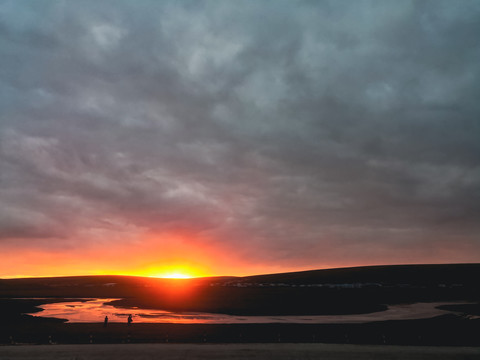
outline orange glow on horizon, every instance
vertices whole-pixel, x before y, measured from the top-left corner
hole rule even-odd
[[[15,247],[3,249],[2,258],[0,265],[0,278],[52,277],[63,276],[116,275],[164,278],[169,279],[183,279],[219,276],[244,276],[354,266],[381,265],[386,264],[374,258],[362,262],[346,259],[342,262],[329,261],[320,263],[310,262],[283,263],[270,260],[258,261],[230,248],[222,246],[222,243],[213,240],[197,237],[194,233],[147,233],[136,243],[125,243],[113,247],[107,242],[103,245],[90,244],[74,251],[67,249],[46,249],[32,248],[19,250]],[[401,259],[395,263],[422,263],[418,259],[410,257],[407,261]],[[428,263],[443,263],[437,259],[431,258]],[[450,249],[444,256],[453,259]]]
[[[115,247],[108,242],[98,244],[87,242],[84,246],[73,251],[69,249],[51,249],[31,248],[20,251],[15,247],[4,249],[2,260],[0,264],[0,278],[51,277],[66,276],[113,275],[181,279],[220,276],[243,276],[312,269],[318,267],[305,264],[301,266],[285,265],[269,262],[252,262],[240,253],[228,247],[224,247],[221,242],[184,231],[173,231],[160,233],[146,232],[135,242],[118,243]]]

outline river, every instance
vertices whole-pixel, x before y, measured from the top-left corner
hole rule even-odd
[[[106,315],[110,322],[126,322],[129,314],[133,315],[133,321],[137,323],[179,323],[192,324],[196,323],[215,324],[266,323],[303,323],[307,324],[346,323],[363,323],[376,321],[420,319],[429,318],[453,312],[435,308],[440,305],[453,304],[450,302],[420,303],[393,305],[389,305],[387,310],[365,314],[341,315],[314,315],[292,316],[241,316],[211,313],[189,312],[172,312],[160,310],[135,308],[126,309],[116,308],[107,303],[116,299],[89,298],[80,300],[60,302],[40,305],[43,310],[29,315],[45,317],[51,317],[65,319],[72,323],[82,323],[103,322]]]

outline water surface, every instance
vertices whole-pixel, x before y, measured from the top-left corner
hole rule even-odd
[[[172,312],[160,310],[135,308],[127,309],[116,308],[106,303],[118,299],[106,299],[93,298],[40,305],[43,311],[29,315],[37,316],[61,318],[73,323],[82,323],[103,322],[106,315],[110,322],[126,322],[129,314],[132,314],[134,323],[181,323],[192,324],[196,323],[217,324],[263,323],[362,323],[376,321],[418,319],[429,318],[453,312],[435,308],[441,305],[452,304],[452,302],[420,303],[397,305],[390,305],[387,310],[365,314],[343,315],[279,316],[241,316],[211,313],[191,312]]]

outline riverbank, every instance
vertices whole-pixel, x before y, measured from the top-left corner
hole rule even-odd
[[[104,360],[141,359],[147,360],[161,358],[165,360],[174,359],[178,360],[183,359],[195,360],[214,359],[244,360],[251,359],[303,359],[320,358],[324,360],[364,359],[377,360],[389,358],[415,360],[452,360],[457,359],[472,360],[480,358],[480,348],[458,347],[454,348],[444,347],[374,346],[315,344],[207,344],[203,345],[193,344],[130,344],[126,345],[68,345],[46,346],[18,346],[0,347],[0,357],[5,360],[28,359],[45,360],[55,359],[60,360],[73,358],[87,360],[106,359]]]

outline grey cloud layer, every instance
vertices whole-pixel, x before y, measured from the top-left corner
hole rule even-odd
[[[1,173],[0,246],[76,247],[110,238],[117,243],[133,241],[145,231],[187,230],[258,261],[275,259],[289,264],[363,261],[375,254],[389,262],[426,259],[442,249],[451,249],[455,261],[473,261],[480,252],[480,102],[480,21],[480,4],[476,1],[297,1],[204,1],[200,2],[116,1],[4,1],[0,3],[0,165]],[[446,262],[449,255],[438,254]]]

